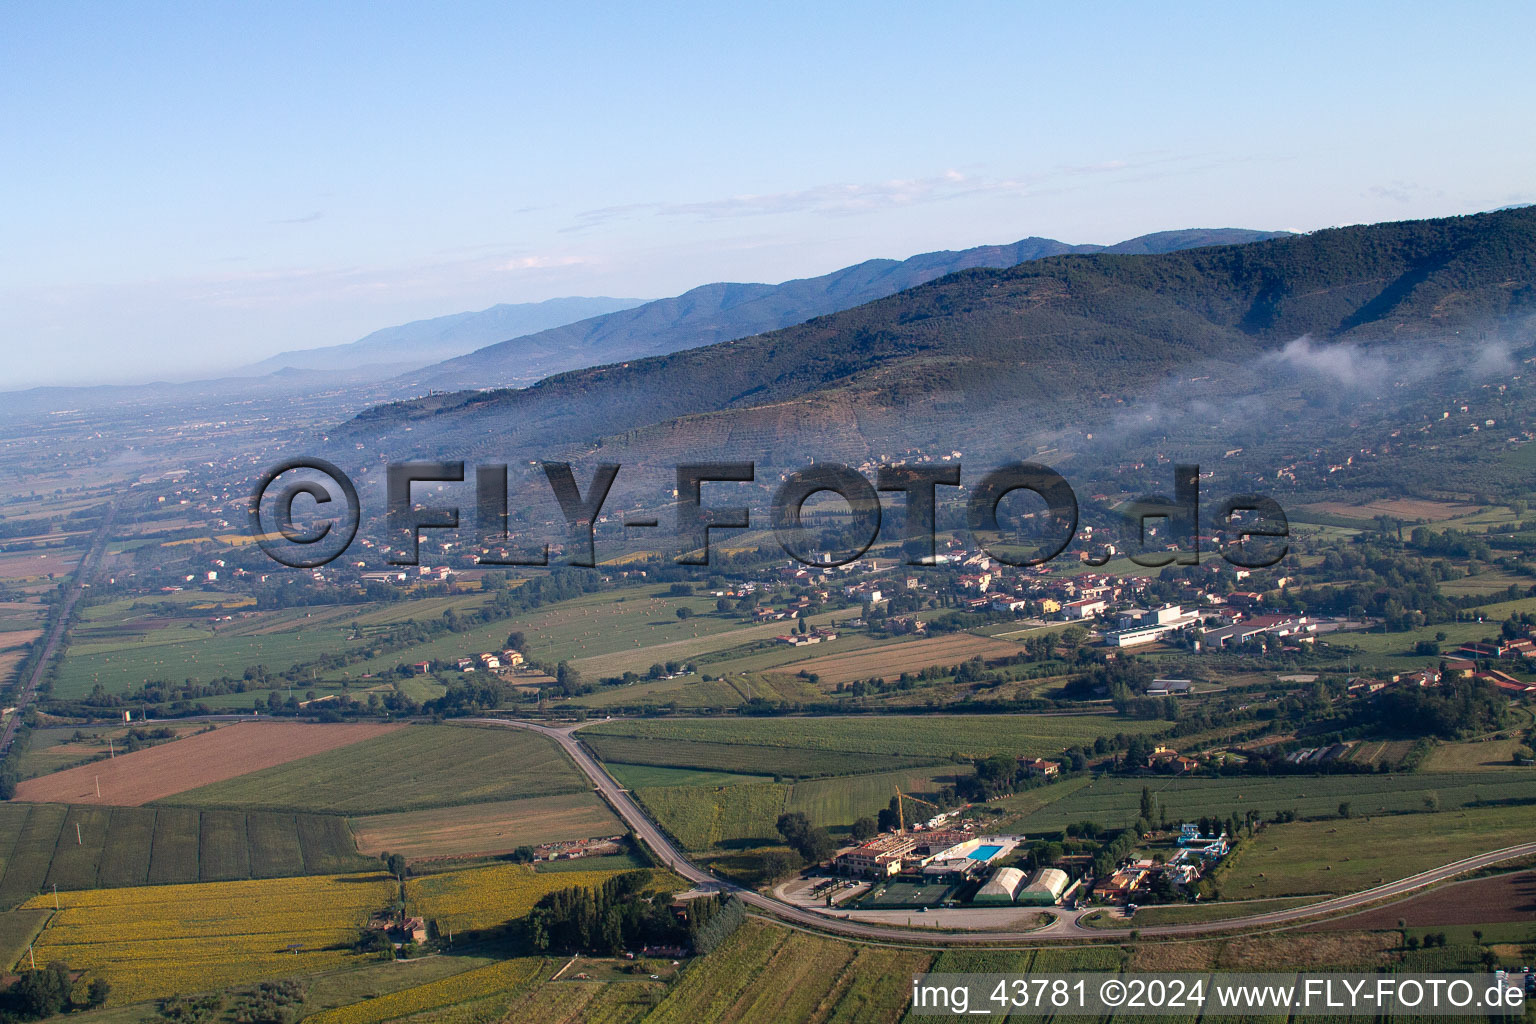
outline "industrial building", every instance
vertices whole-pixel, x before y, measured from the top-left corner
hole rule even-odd
[[[1112,647],[1123,648],[1156,641],[1199,622],[1201,617],[1196,612],[1185,612],[1180,605],[1169,604],[1149,611],[1139,610],[1123,614],[1120,619],[1120,628],[1103,633],[1103,644]]]

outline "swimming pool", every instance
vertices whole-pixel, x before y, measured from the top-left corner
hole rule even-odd
[[[987,861],[994,857],[1002,849],[1002,845],[986,845],[980,846],[968,855],[968,859],[979,861]]]

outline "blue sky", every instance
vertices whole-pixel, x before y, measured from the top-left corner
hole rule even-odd
[[[1532,4],[1186,5],[895,4],[653,5],[86,3],[11,1],[0,10],[0,325],[9,385],[179,377],[254,360],[282,349],[342,343],[390,323],[490,305],[582,293],[657,298],[712,280],[779,280],[822,273],[863,259],[1045,236],[1100,243],[1171,227],[1293,228],[1462,213],[1536,200]]]

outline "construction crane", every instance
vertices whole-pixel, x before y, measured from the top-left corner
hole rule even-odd
[[[893,787],[898,808],[898,815],[900,827],[899,832],[906,833],[903,800],[908,800],[923,804],[938,810],[943,810],[938,805],[926,800],[902,793],[898,787]]]

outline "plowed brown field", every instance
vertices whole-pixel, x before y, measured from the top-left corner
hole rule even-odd
[[[319,724],[288,722],[243,722],[103,761],[94,762],[19,783],[15,799],[23,801],[136,806],[191,789],[345,746],[401,728],[392,724]]]
[[[1536,922],[1536,872],[1520,872],[1481,878],[1435,889],[1402,901],[1352,916],[1319,923],[1315,930],[1342,928],[1353,930],[1395,929],[1401,920],[1409,927],[1443,926],[1505,922]]]

